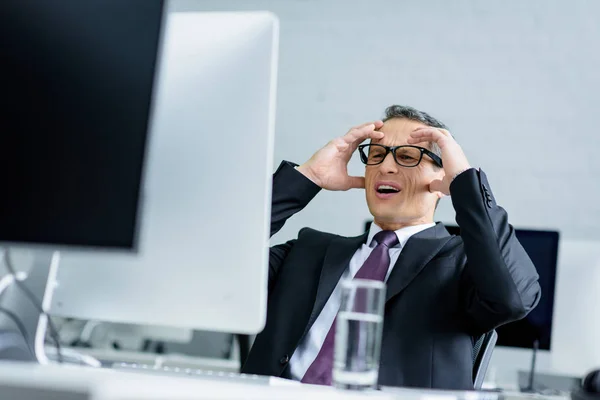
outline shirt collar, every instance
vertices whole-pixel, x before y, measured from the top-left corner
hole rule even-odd
[[[435,226],[435,223],[428,223],[405,227],[395,231],[399,241],[398,245],[394,246],[394,248],[402,248],[406,243],[411,236],[420,232],[424,230]],[[376,246],[376,242],[372,241],[375,235],[382,230],[377,224],[373,222],[370,226],[369,232],[366,243],[370,247],[372,248]]]

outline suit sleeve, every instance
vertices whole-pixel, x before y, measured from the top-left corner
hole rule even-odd
[[[481,334],[509,322],[523,318],[538,304],[541,294],[537,272],[531,260],[517,239],[513,228],[509,223],[506,211],[497,205],[491,191],[485,173],[471,168],[456,177],[450,187],[452,201],[456,214],[456,221],[460,227],[466,258],[466,264],[461,277],[461,297],[467,317],[475,334]]]
[[[271,215],[271,236],[277,233],[284,225],[287,220],[296,213],[302,210],[319,192],[321,188],[295,169],[295,164],[285,161],[282,162],[273,176]],[[296,240],[292,240],[283,244],[277,245],[270,248],[269,264],[269,289],[277,275],[277,274],[287,255],[291,250]]]

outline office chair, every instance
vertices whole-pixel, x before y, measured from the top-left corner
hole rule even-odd
[[[496,331],[493,330],[484,334],[474,343],[473,352],[473,382],[475,390],[480,390],[482,386],[493,351],[497,341],[498,336]]]

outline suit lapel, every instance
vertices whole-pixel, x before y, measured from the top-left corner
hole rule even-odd
[[[424,267],[441,249],[451,238],[442,223],[438,223],[433,227],[412,236],[407,242],[401,252],[387,283],[386,302],[399,293],[413,280]],[[328,247],[320,276],[315,300],[308,323],[302,337],[307,333],[320,313],[350,262],[357,249],[365,242],[368,236],[368,231],[364,234],[356,237],[347,238],[343,237],[335,237]]]
[[[438,223],[436,226],[429,228],[410,237],[402,250],[398,259],[388,279],[387,284],[386,302],[404,290],[426,265],[442,248],[452,237],[448,233],[442,223]]]
[[[306,328],[304,334],[306,334],[320,313],[350,262],[355,252],[367,240],[368,232],[360,236],[348,238],[344,237],[335,237],[328,247],[321,272],[319,280],[315,302]]]

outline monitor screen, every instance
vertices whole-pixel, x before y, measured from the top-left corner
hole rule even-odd
[[[539,279],[542,295],[538,304],[524,319],[507,324],[497,329],[498,337],[497,346],[532,348],[534,341],[538,339],[539,349],[550,351],[555,290],[559,235],[558,231],[550,231],[515,229],[516,236],[534,264],[539,275]],[[447,230],[452,234],[459,235],[460,231],[458,226],[446,226]]]
[[[539,304],[524,319],[507,324],[497,329],[498,337],[497,346],[532,348],[535,340],[539,342],[539,349],[550,351],[555,290],[559,236],[558,231],[550,231],[515,229],[516,236],[534,264],[539,275],[539,282],[542,292]],[[460,230],[458,226],[450,225],[445,225],[449,233],[455,235],[460,235]],[[366,222],[366,229],[368,230],[371,222]]]
[[[1,137],[0,176],[0,242],[132,249],[135,245],[141,185],[163,11],[163,0],[1,0],[0,5],[0,133]]]

